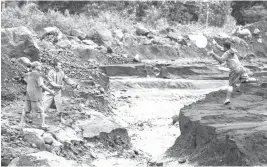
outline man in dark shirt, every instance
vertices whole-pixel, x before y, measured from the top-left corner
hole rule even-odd
[[[32,65],[32,70],[31,72],[27,74],[26,80],[27,84],[26,95],[25,107],[23,111],[22,110],[21,122],[20,124],[23,128],[25,124],[25,113],[28,112],[32,111],[39,112],[41,116],[41,125],[42,127],[46,127],[47,126],[45,123],[45,117],[43,103],[43,98],[42,89],[43,89],[51,93],[52,94],[54,94],[54,91],[46,87],[43,82],[43,79],[40,73],[41,69],[41,63],[37,62],[33,62]]]

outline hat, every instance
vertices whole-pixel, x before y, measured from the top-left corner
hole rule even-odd
[[[43,65],[39,62],[35,61],[30,64],[32,65],[30,66],[35,67]]]

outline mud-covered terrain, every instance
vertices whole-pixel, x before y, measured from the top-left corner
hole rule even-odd
[[[153,20],[135,20],[133,25],[120,26],[113,20],[109,22],[113,15],[107,12],[103,16],[91,21],[99,21],[95,25],[101,25],[100,21],[104,21],[104,26],[94,27],[87,22],[88,18],[82,15],[72,15],[66,10],[64,14],[54,11],[43,12],[40,8],[45,8],[40,3],[17,7],[5,8],[2,13],[4,26],[1,31],[1,166],[59,166],[63,165],[100,167],[107,166],[189,166],[202,165],[207,166],[242,165],[267,165],[267,116],[266,112],[267,92],[267,36],[267,19],[261,18],[244,26],[244,32],[251,32],[247,36],[233,24],[229,29],[227,22],[223,28],[205,24],[206,28],[196,29],[195,25],[173,24],[166,26],[147,26]],[[53,60],[57,60],[62,63],[62,70],[74,81],[80,84],[80,89],[75,89],[65,84],[62,93],[65,122],[60,122],[58,113],[53,105],[46,114],[46,123],[50,126],[45,129],[40,127],[40,116],[34,112],[28,113],[26,119],[27,127],[19,127],[20,117],[23,109],[26,84],[23,80],[29,69],[23,62],[21,58],[25,58],[32,62],[37,60],[43,64],[42,74],[47,85],[46,75],[52,67]],[[240,89],[235,90],[230,105],[222,105],[226,94],[225,89],[228,84],[229,70],[224,63],[218,63],[207,54],[212,48],[216,54],[223,54],[215,46],[213,40],[221,45],[226,41],[230,41],[239,54],[239,58],[250,76],[257,79],[257,83],[241,84]],[[27,18],[30,23],[25,26],[10,26],[18,17],[22,20]],[[75,17],[81,19],[76,21],[80,27],[68,23],[69,27],[62,27],[61,20],[66,21],[63,25]],[[33,24],[32,20],[40,18],[45,20],[48,16],[47,24],[37,22]],[[195,3],[189,4],[185,3],[183,7],[187,5],[193,9]],[[248,8],[241,8],[237,10],[248,12]],[[250,15],[246,15],[246,20],[253,20]],[[28,19],[27,12],[31,13]],[[41,16],[35,18],[31,16]]]

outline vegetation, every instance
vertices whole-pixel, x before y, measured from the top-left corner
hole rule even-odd
[[[199,1],[187,1],[182,1],[35,1],[31,2],[21,1],[2,1],[1,23],[3,28],[21,26],[25,26],[38,33],[42,31],[44,27],[53,26],[57,26],[64,34],[70,34],[72,29],[79,29],[86,33],[90,33],[96,29],[104,27],[110,29],[119,28],[123,30],[133,32],[136,24],[141,23],[149,29],[161,29],[167,27],[171,27],[179,29],[185,29],[185,31],[205,30],[209,29],[216,32],[219,29],[227,33],[232,31],[236,27],[236,22],[232,15],[236,18],[238,24],[242,24],[245,22],[252,22],[267,15],[267,2],[261,1],[238,1],[234,2],[228,1],[209,1],[205,2]]]

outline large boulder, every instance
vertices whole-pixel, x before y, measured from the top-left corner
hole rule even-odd
[[[64,158],[51,153],[46,151],[41,151],[43,152],[39,152],[21,156],[22,157],[18,157],[12,160],[10,164],[8,165],[9,167],[24,166],[90,166],[88,165],[82,164],[78,164],[78,163],[72,160],[67,160]]]
[[[86,62],[91,59],[96,60],[100,63],[104,62],[106,59],[105,55],[94,49],[95,47],[96,46],[91,46],[83,44],[79,44],[81,45],[78,45],[72,48],[75,55],[77,57],[81,59]]]
[[[2,55],[6,55],[11,58],[28,57],[32,61],[37,61],[40,59],[39,52],[39,48],[34,39],[32,34],[30,30],[25,27],[22,26],[20,27],[1,29],[1,47]]]
[[[48,35],[53,35],[57,37],[57,40],[60,40],[67,37],[56,27],[47,27],[45,28],[44,29],[44,34],[43,32],[42,38],[43,38]]]
[[[45,149],[45,144],[43,139],[39,136],[34,133],[27,133],[26,135],[25,133],[24,140],[29,143],[32,147],[37,147],[39,150],[44,151]]]
[[[70,43],[72,42],[67,39],[63,39],[65,40],[61,40],[56,43],[56,45],[62,48],[71,48],[72,43]]]
[[[106,47],[110,47],[112,45],[113,39],[112,32],[109,30],[104,28],[102,29],[97,30],[96,34],[96,38],[98,39],[96,39],[100,45],[104,45]]]
[[[94,112],[96,113],[91,113],[91,117],[90,119],[85,121],[81,121],[78,123],[79,125],[83,130],[83,137],[86,138],[92,138],[98,136],[102,133],[109,133],[113,130],[120,128],[120,125],[115,122],[114,121],[107,118],[102,114],[100,113]]]

